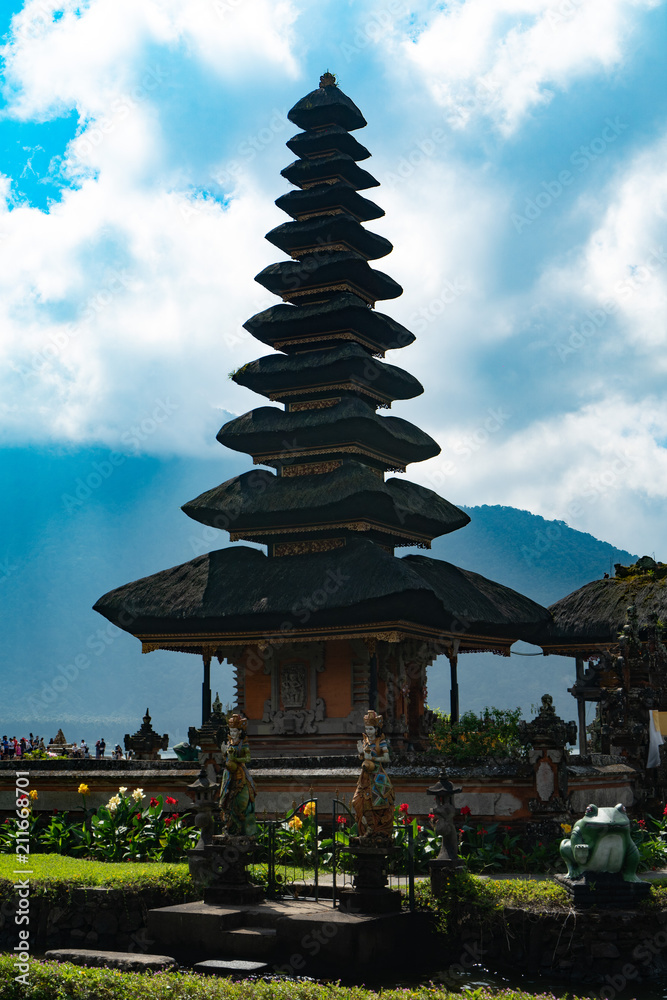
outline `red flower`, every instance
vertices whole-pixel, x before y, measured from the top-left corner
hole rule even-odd
[[[58,810],[56,809],[53,810],[53,815],[57,815],[58,814]]]
[[[142,816],[141,812],[138,812],[136,815],[136,819],[139,820],[141,820]]]
[[[465,831],[464,830],[463,828],[459,828],[459,834],[463,835]]]
[[[666,815],[667,817],[667,803],[663,811],[663,815]]]
[[[407,814],[409,811],[409,806],[407,803],[403,803],[399,805],[399,812],[402,813]]]
[[[422,832],[423,828],[422,826],[418,825],[417,827],[417,831],[420,832]]]
[[[165,822],[165,826],[169,825],[172,821],[172,819],[171,817],[167,817],[164,821]]]
[[[485,828],[481,828],[477,830],[477,835],[481,835],[482,836],[487,834],[488,832]]]
[[[435,819],[435,814],[433,813],[429,813],[428,816],[428,818],[432,823]]]
[[[337,823],[340,824],[345,824],[347,823],[347,819],[344,815],[341,815],[337,816]]]
[[[151,797],[149,805],[151,806],[149,807],[154,807],[158,805],[158,801],[155,797]]]
[[[177,813],[173,813],[171,818],[173,819],[177,819],[179,818],[179,814]]]
[[[168,805],[172,805],[177,804],[177,799],[173,797],[167,796],[164,802]]]
[[[639,822],[638,823],[639,827],[643,829],[646,825],[645,820],[641,819],[637,821]]]
[[[460,813],[462,816],[466,816],[470,814],[471,812],[470,808],[468,806],[464,806],[460,809]]]

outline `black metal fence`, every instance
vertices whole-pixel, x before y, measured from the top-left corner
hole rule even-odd
[[[330,813],[321,826],[317,798],[311,795],[300,803],[293,802],[291,809],[279,818],[258,817],[260,851],[255,869],[255,877],[264,881],[268,898],[313,899],[318,902],[330,899],[334,908],[339,902],[342,889],[352,888],[354,863],[351,855],[346,849],[356,830],[356,819],[346,798],[333,797]],[[415,906],[415,845],[412,823],[403,824],[399,818],[393,826],[393,850],[387,860],[388,887],[402,891],[410,910]]]

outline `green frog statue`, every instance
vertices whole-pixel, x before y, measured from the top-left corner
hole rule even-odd
[[[636,873],[639,860],[639,852],[631,837],[629,816],[621,803],[613,807],[599,807],[591,803],[586,809],[584,816],[574,824],[569,838],[560,842],[560,853],[567,865],[569,878],[574,879],[580,878],[587,873],[602,872],[622,875],[624,882],[641,882]]]

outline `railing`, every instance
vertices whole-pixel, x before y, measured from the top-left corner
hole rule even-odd
[[[319,902],[321,896],[331,896],[333,908],[340,902],[340,889],[352,884],[353,859],[346,850],[356,819],[347,801],[336,795],[332,801],[330,833],[328,821],[324,830],[319,827],[318,799],[311,795],[300,803],[293,802],[292,807],[280,818],[270,819],[266,817],[258,819],[260,852],[257,860],[261,870],[255,874],[265,877],[267,896],[271,898],[314,899]],[[400,849],[387,859],[388,887],[404,891],[411,911],[415,905],[415,847],[412,823],[403,824],[400,818],[393,823],[393,844]]]

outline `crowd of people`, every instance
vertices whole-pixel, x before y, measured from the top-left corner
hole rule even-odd
[[[29,733],[28,738],[7,737],[5,734],[0,741],[0,759],[5,760],[12,759],[19,760],[26,755],[37,751],[48,756],[61,756],[66,755],[73,758],[92,758],[89,746],[83,738],[79,744],[64,744],[56,742],[52,737],[46,745],[43,737]],[[106,754],[106,742],[103,737],[95,742],[94,755],[96,759],[104,759]],[[121,744],[115,744],[110,756],[114,759],[130,759],[133,755],[131,750],[124,754]]]

